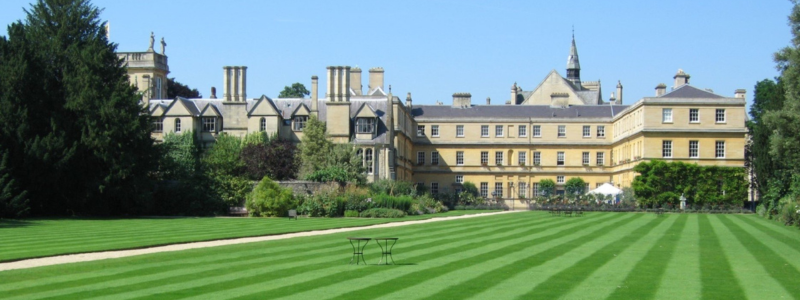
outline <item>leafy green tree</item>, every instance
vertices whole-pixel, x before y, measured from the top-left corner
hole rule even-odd
[[[754,177],[754,189],[756,189],[762,201],[767,203],[769,207],[776,207],[780,196],[788,192],[787,168],[782,161],[774,159],[770,154],[770,138],[773,130],[764,123],[764,114],[771,111],[778,111],[783,107],[785,91],[783,86],[783,82],[779,77],[774,80],[764,79],[755,85],[753,104],[750,111],[751,119],[747,124],[751,138],[746,149],[746,165],[752,169]]]
[[[276,217],[285,216],[289,209],[296,207],[297,203],[292,193],[291,189],[282,188],[268,177],[264,177],[249,195],[248,194],[246,205],[249,215],[253,216]]]
[[[200,147],[196,136],[191,130],[180,134],[168,133],[164,136],[164,142],[158,146],[162,155],[159,167],[160,175],[160,179],[165,180],[185,180],[200,174]]]
[[[333,181],[339,183],[342,187],[349,183],[359,185],[363,184],[367,181],[364,175],[364,168],[361,162],[361,159],[357,152],[356,148],[350,144],[335,144],[327,154],[324,162],[323,167],[311,173],[306,178],[307,180],[328,182]]]
[[[296,178],[298,169],[297,159],[295,159],[296,153],[296,147],[292,142],[278,138],[274,138],[265,144],[250,144],[243,147],[241,156],[245,166],[244,169],[247,176],[252,179],[262,178],[266,176],[279,180],[283,180]]]
[[[168,78],[167,83],[167,99],[173,99],[179,96],[185,98],[202,98],[202,94],[196,89],[193,89],[188,86],[181,83],[175,80],[175,78]]]
[[[225,133],[221,133],[217,138],[212,147],[203,154],[202,159],[203,164],[207,172],[214,174],[236,176],[240,175],[245,166],[240,156],[243,142],[240,138]]]
[[[116,45],[109,42],[99,16],[101,10],[84,0],[39,0],[26,11],[26,19],[9,25],[7,37],[0,37],[0,143],[8,153],[8,173],[20,190],[27,190],[30,201],[31,213],[35,215],[121,214],[149,196],[150,184],[148,177],[156,157],[150,133],[150,119],[139,102],[141,98],[130,84],[125,71],[115,53]],[[42,182],[47,182],[47,188],[42,188]]]
[[[574,197],[579,196],[585,194],[586,190],[586,182],[580,177],[571,177],[565,184],[565,191],[568,197]]]
[[[330,153],[333,147],[333,143],[326,138],[326,124],[320,121],[316,116],[312,115],[308,120],[306,126],[303,130],[303,137],[301,138],[300,151],[301,166],[300,171],[301,176],[304,177],[325,167]]]
[[[554,181],[550,179],[542,179],[539,183],[539,191],[542,197],[550,197],[554,195],[555,193],[555,189],[556,185]]]
[[[472,195],[475,197],[478,197],[479,195],[479,191],[475,184],[471,182],[467,181],[468,182],[464,182],[463,187],[463,191]]]
[[[5,152],[0,150],[0,218],[15,218],[25,216],[29,209],[26,191],[19,191],[16,186],[15,182],[7,168],[9,155]]]
[[[299,83],[295,83],[290,86],[285,86],[284,90],[280,92],[278,98],[303,98],[308,95],[310,95],[310,93],[303,84]]]

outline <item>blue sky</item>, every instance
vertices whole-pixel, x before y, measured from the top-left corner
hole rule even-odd
[[[747,88],[749,102],[756,81],[778,76],[772,57],[774,52],[788,45],[791,37],[787,21],[792,3],[786,0],[731,1],[470,1],[204,1],[96,0],[93,4],[105,9],[100,17],[111,24],[111,41],[119,44],[119,51],[143,51],[147,49],[150,32],[154,31],[157,39],[166,38],[171,76],[209,96],[211,86],[222,87],[222,65],[248,65],[248,97],[276,96],[285,86],[298,81],[310,88],[310,76],[320,75],[320,90],[324,91],[325,67],[331,65],[360,66],[364,71],[365,88],[368,68],[380,66],[385,69],[386,85],[392,85],[392,92],[402,98],[410,91],[416,104],[451,103],[454,92],[471,92],[474,103],[482,104],[488,96],[498,105],[509,98],[510,87],[515,81],[525,90],[534,89],[552,68],[564,76],[571,35],[574,26],[584,81],[602,80],[603,100],[607,100],[620,79],[624,87],[624,103],[630,104],[645,96],[653,96],[656,84],[664,82],[671,88],[674,74],[680,68],[690,74],[693,86],[712,89],[719,94],[732,97],[736,88]],[[0,3],[0,23],[8,24],[25,17],[23,9],[31,1],[5,0]]]

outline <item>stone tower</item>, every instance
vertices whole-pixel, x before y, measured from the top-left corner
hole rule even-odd
[[[158,53],[153,50],[154,37],[151,32],[150,46],[147,51],[141,52],[117,52],[118,58],[122,59],[124,64],[127,68],[130,83],[138,88],[139,92],[143,93],[142,101],[145,106],[149,106],[149,99],[167,99],[167,75],[169,71],[167,56],[163,53]]]
[[[580,66],[578,54],[575,39],[573,33],[571,46],[570,53],[568,57],[567,70],[567,79],[572,82],[575,86],[577,90],[581,90],[580,70]]]
[[[327,130],[329,138],[335,143],[348,143],[350,139],[350,95],[349,91],[350,83],[350,66],[327,66],[328,79],[326,96],[328,101],[326,103],[327,110],[326,115]]]

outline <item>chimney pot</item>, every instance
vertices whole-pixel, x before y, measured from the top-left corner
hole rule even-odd
[[[216,94],[216,88],[212,86],[211,89],[211,94],[210,99],[217,99]]]
[[[491,105],[491,99],[492,98],[488,97],[486,99],[486,105]]]

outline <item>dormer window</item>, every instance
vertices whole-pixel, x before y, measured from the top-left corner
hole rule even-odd
[[[159,117],[153,119],[152,125],[153,127],[152,131],[158,133],[163,132],[163,119],[162,119]]]
[[[203,131],[206,132],[215,132],[216,130],[216,118],[214,117],[204,117],[202,118],[203,126]]]
[[[374,133],[375,131],[375,119],[373,118],[357,118],[356,121],[356,132],[359,133]]]
[[[307,119],[308,121],[308,116],[295,116],[292,121],[293,125],[293,131],[303,131],[306,125]]]

